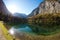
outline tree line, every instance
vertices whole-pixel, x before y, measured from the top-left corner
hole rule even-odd
[[[28,18],[28,23],[36,24],[41,25],[45,25],[43,26],[47,25],[51,26],[52,25],[60,25],[60,13],[53,13],[49,14],[47,13],[45,14],[39,14]]]

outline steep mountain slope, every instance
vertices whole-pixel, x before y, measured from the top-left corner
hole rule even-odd
[[[14,16],[9,12],[4,3],[3,0],[0,0],[0,20],[5,22],[12,23],[19,23],[20,21],[20,23],[24,22],[25,19],[24,19]],[[21,15],[20,14],[20,16],[21,16]]]
[[[0,0],[0,20],[5,21],[9,22],[7,21],[10,20],[12,16],[13,15],[9,12],[4,3],[3,0]]]
[[[0,13],[1,13],[5,15],[11,15],[11,14],[6,7],[3,1],[4,0],[0,0]]]
[[[36,8],[27,16],[30,17],[34,15],[37,15],[39,12],[39,7]]]
[[[41,3],[37,8],[32,11],[30,15],[27,16],[33,16],[39,14],[52,13],[60,13],[60,0],[45,0],[42,2]]]

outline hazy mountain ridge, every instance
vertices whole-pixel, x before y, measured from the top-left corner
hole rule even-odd
[[[16,13],[12,15],[18,17],[23,18],[27,18],[27,15],[22,13]]]

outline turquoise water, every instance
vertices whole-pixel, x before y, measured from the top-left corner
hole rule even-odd
[[[22,24],[20,25],[16,25],[11,27],[14,28],[21,32],[32,32],[32,29],[30,28],[31,27],[26,24]]]
[[[19,24],[21,25],[16,25],[12,26],[10,30],[9,31],[10,34],[15,35],[23,35],[25,33],[31,35],[47,35],[54,34],[60,31],[57,30],[60,30],[60,29],[56,28],[55,29],[56,25],[54,28],[48,28],[48,25],[46,29],[46,26],[33,25],[25,24]],[[59,27],[60,27],[60,26],[56,26]]]
[[[25,33],[29,34],[33,33],[33,32],[29,25],[25,24],[21,24],[19,25],[15,25],[10,28],[9,32],[10,34],[15,35],[20,34],[18,35]],[[12,33],[11,34],[11,32],[12,32]]]

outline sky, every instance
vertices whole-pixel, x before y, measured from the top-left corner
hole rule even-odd
[[[35,8],[39,6],[39,4],[44,0],[3,0],[8,10],[13,14],[16,12],[18,13],[22,13],[27,15],[31,13]]]

